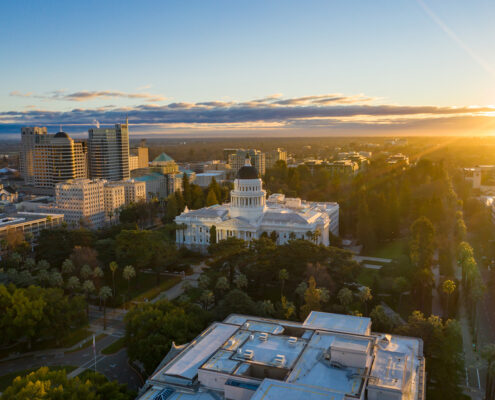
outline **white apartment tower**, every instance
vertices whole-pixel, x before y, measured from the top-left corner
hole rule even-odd
[[[106,181],[99,179],[90,180],[81,178],[67,181],[67,182],[58,183],[55,188],[57,208],[64,212],[65,220],[70,226],[77,226],[85,224],[92,228],[99,228],[104,225],[106,216],[105,205],[104,188]]]
[[[112,181],[125,180],[130,178],[129,163],[129,144],[128,119],[125,124],[116,124],[114,128],[95,128],[89,129],[89,134],[88,145],[90,165],[90,176],[93,178],[106,179]]]

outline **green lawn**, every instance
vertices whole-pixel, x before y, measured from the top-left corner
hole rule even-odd
[[[33,368],[31,369],[23,370],[7,374],[7,375],[0,376],[0,392],[4,391],[8,387],[11,385],[13,380],[18,376],[24,376],[39,369],[40,368]],[[49,366],[50,370],[64,370],[68,373],[78,368],[74,366]]]
[[[399,261],[405,256],[407,256],[407,249],[408,243],[407,239],[401,238],[403,239],[398,239],[385,244],[371,252],[370,256],[382,258],[388,258],[393,259]]]
[[[161,276],[161,281],[160,285],[157,285],[156,274],[140,273],[136,280],[130,282],[130,288],[128,291],[128,282],[121,278],[116,280],[116,296],[113,301],[109,301],[108,305],[116,307],[121,306],[124,302],[124,297],[126,302],[130,301],[142,301],[146,298],[149,300],[157,296],[161,291],[166,290],[173,286],[181,280],[179,276],[166,276],[168,277]]]
[[[125,338],[121,337],[123,338],[120,338],[107,347],[101,351],[103,355],[104,354],[113,354],[125,347]]]

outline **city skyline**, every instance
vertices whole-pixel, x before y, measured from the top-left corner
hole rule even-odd
[[[129,116],[132,134],[219,135],[341,135],[454,134],[477,135],[492,134],[494,130],[494,105],[495,52],[491,46],[495,5],[485,1],[451,2],[418,0],[393,2],[353,3],[314,1],[309,3],[285,2],[234,4],[227,2],[180,4],[153,2],[138,5],[131,2],[84,5],[57,1],[42,5],[36,2],[3,4],[0,19],[0,33],[10,39],[0,43],[0,53],[5,55],[0,71],[7,79],[0,81],[0,134],[16,134],[22,125],[43,125],[54,131],[61,123],[69,132],[82,133],[98,121],[103,125],[112,125]]]

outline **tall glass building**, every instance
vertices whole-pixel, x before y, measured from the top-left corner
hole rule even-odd
[[[95,128],[89,129],[88,148],[90,164],[90,176],[93,178],[99,178],[113,181],[120,180],[125,180],[130,178],[129,165],[129,144],[128,119],[125,124],[116,124],[114,128]]]

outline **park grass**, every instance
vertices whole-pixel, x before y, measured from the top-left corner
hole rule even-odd
[[[13,380],[18,376],[25,376],[32,372],[36,371],[40,368],[33,368],[29,369],[13,372],[2,376],[0,376],[0,392],[2,392],[11,385]],[[73,366],[49,366],[50,370],[65,370],[68,374],[78,367]]]
[[[122,337],[105,348],[101,351],[102,354],[106,354],[107,355],[116,353],[125,347],[125,339],[126,338]]]
[[[126,302],[130,301],[133,302],[142,302],[146,299],[150,300],[158,295],[161,291],[166,290],[178,283],[182,279],[178,276],[166,276],[168,277],[161,276],[161,283],[157,285],[156,275],[151,273],[139,273],[139,276],[135,278],[131,282],[129,291],[127,282],[122,278],[116,279],[116,297],[108,303],[109,306],[118,307],[124,305],[124,297]]]
[[[392,259],[397,261],[401,261],[405,255],[407,257],[407,250],[408,242],[406,238],[401,238],[389,242],[371,252],[370,256],[381,258],[385,258]]]
[[[142,302],[152,300],[162,292],[167,290],[179,283],[182,279],[178,276],[173,276],[168,278],[164,281],[162,281],[160,285],[152,287],[136,296],[130,301],[134,302]],[[155,283],[155,276],[151,274],[147,274],[152,277]]]

